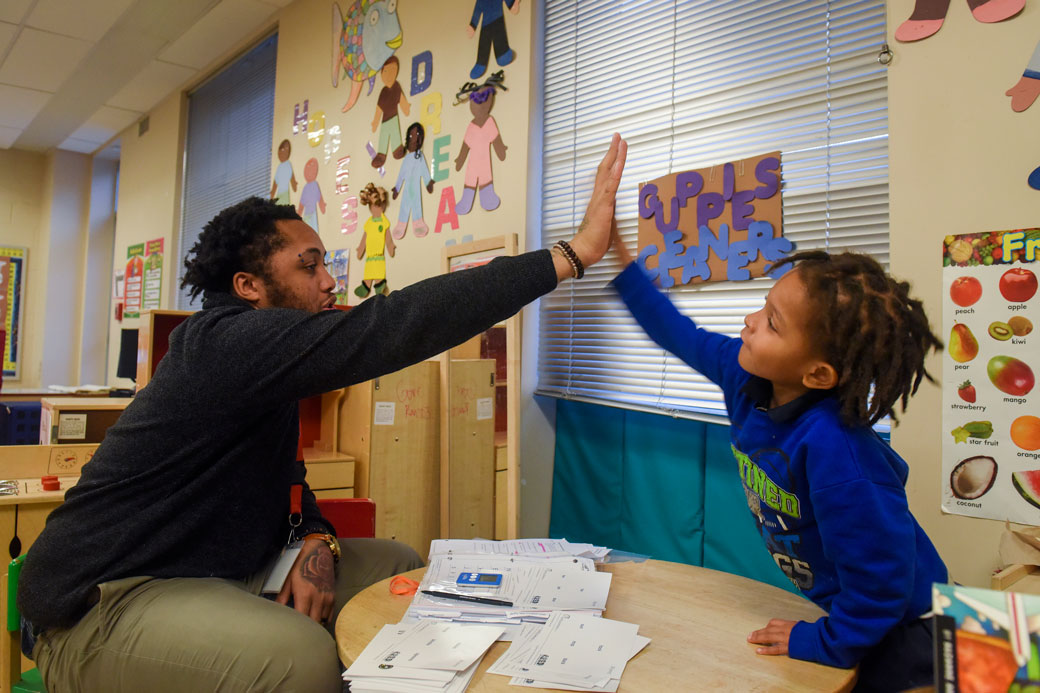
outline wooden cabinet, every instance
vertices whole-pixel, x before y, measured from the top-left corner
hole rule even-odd
[[[491,359],[453,359],[448,362],[449,368],[448,420],[449,440],[448,462],[449,466],[449,524],[444,534],[448,538],[493,538],[496,532],[495,511],[495,361]]]
[[[482,535],[499,539],[513,539],[518,537],[520,510],[519,436],[520,432],[520,360],[521,356],[520,319],[516,314],[460,346],[452,348],[442,359],[445,363],[442,379],[442,408],[446,407],[450,388],[451,360],[476,358],[493,360],[495,367],[495,389],[493,395],[495,407],[493,470],[493,532]],[[515,255],[518,251],[518,240],[516,234],[507,235],[447,246],[442,251],[443,271],[447,273],[487,263],[497,256]],[[453,483],[450,460],[452,439],[449,420],[446,416],[442,428],[441,450],[442,458],[442,497],[441,524],[446,529],[452,525],[450,495]]]
[[[398,540],[411,546],[422,556],[427,555],[431,541],[439,536],[439,515],[440,501],[439,478],[440,451],[439,363],[429,361],[347,388],[339,410],[337,451],[351,455],[355,461],[354,496],[371,498],[376,504],[376,537]]]
[[[46,397],[41,399],[40,430],[40,444],[101,443],[109,427],[115,423],[132,398],[99,397]]]
[[[300,401],[299,406],[301,429],[300,433],[303,457],[307,469],[306,478],[309,487],[317,498],[354,498],[355,461],[354,457],[338,449],[339,410],[346,391],[339,389]]]
[[[166,310],[155,309],[142,312],[138,338],[137,365],[136,386],[138,391],[148,383],[155,371],[159,362],[168,350],[169,337],[172,330],[192,314],[192,311]]]

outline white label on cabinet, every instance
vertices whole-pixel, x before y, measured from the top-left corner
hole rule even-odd
[[[374,425],[393,425],[395,418],[395,402],[389,401],[375,401],[374,420]]]
[[[87,414],[83,413],[59,413],[58,420],[58,439],[86,439],[86,428]]]
[[[493,398],[488,397],[486,398],[478,398],[476,402],[476,416],[477,420],[484,420],[493,418],[494,413]]]

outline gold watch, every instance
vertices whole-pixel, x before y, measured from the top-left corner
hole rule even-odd
[[[314,539],[322,541],[329,547],[335,562],[339,562],[341,555],[341,550],[337,539],[334,535],[327,533],[311,533],[303,537],[303,541]]]

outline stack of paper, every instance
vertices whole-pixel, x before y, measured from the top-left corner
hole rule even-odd
[[[583,691],[617,691],[626,663],[649,643],[650,639],[637,634],[638,625],[570,612],[553,612],[544,625],[525,625],[506,652],[488,669],[489,673],[511,676],[510,684],[528,687]]]
[[[486,540],[435,540],[431,542],[430,558],[438,555],[457,554],[480,555],[478,554],[536,557],[548,557],[571,556],[590,558],[597,562],[602,562],[611,549],[584,543],[572,543],[564,539],[537,538],[500,541]]]
[[[349,681],[352,693],[362,693],[392,691],[396,693],[460,693],[465,690],[485,652],[501,635],[502,627],[463,625],[430,621],[409,624],[385,625],[365,648],[354,663],[344,672],[343,679]]]
[[[537,558],[522,556],[450,554],[432,557],[419,589],[409,608],[405,619],[438,619],[459,622],[500,624],[508,627],[502,639],[511,640],[523,622],[543,623],[552,611],[567,610],[598,615],[605,609],[612,577],[610,573],[596,572],[591,559],[568,556]],[[502,574],[502,584],[492,589],[461,588],[456,586],[457,576],[465,572]]]

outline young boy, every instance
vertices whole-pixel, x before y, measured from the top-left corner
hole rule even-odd
[[[905,405],[926,373],[923,362],[928,351],[943,346],[932,333],[920,302],[908,296],[909,285],[888,277],[878,263],[865,255],[805,251],[773,265],[788,270],[769,291],[764,308],[748,316],[739,340],[703,330],[679,312],[617,243],[627,267],[613,282],[622,299],[651,338],[722,388],[731,423],[732,447],[749,505],[772,558],[807,597],[829,613],[814,623],[774,619],[748,637],[760,654],[783,655],[839,667],[860,666],[858,690],[901,690],[932,683],[932,633],[930,621],[920,617],[931,609],[931,583],[947,581],[947,568],[909,510],[904,488],[909,467],[870,427],[892,411],[897,399]]]

